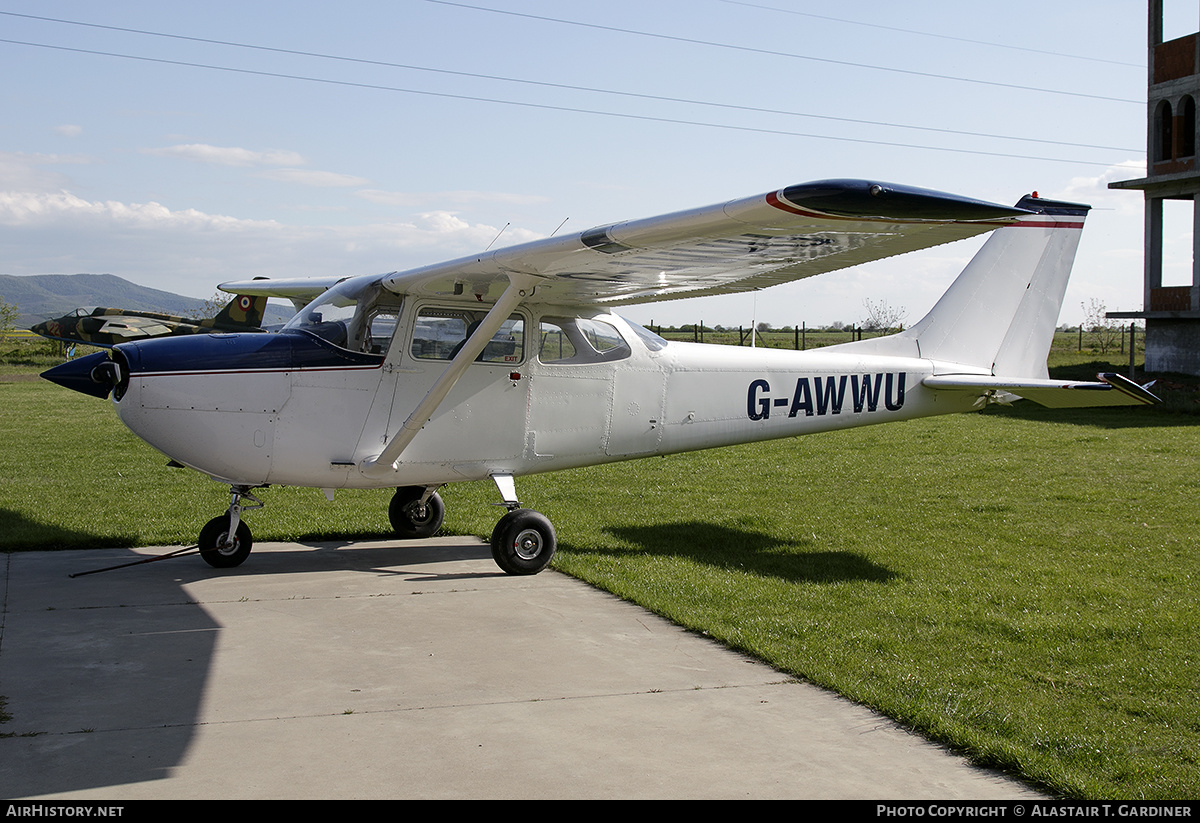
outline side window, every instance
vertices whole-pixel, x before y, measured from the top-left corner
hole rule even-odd
[[[607,362],[623,359],[630,355],[630,348],[614,326],[597,319],[545,317],[541,321],[539,332],[539,358],[543,363],[564,364],[579,364]]]
[[[363,350],[375,354],[385,354],[398,326],[399,318],[399,307],[380,306],[369,315],[366,325],[367,332]]]
[[[576,353],[575,348],[563,327],[564,320],[551,318],[542,318],[540,325],[540,334],[539,359],[544,363],[552,363],[568,361],[575,357]]]
[[[425,360],[451,360],[482,321],[486,313],[461,310],[426,307],[420,310],[416,321],[410,350],[413,358]],[[524,357],[524,319],[515,313],[509,317],[491,339],[477,358],[476,362],[508,364],[521,362]]]

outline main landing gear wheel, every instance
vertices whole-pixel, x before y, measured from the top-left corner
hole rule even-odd
[[[556,549],[556,535],[553,526],[545,516],[534,510],[517,508],[507,513],[497,524],[491,536],[491,550],[496,563],[506,573],[516,575],[536,575],[550,564]]]
[[[229,540],[229,530],[230,518],[227,513],[213,518],[201,530],[198,541],[201,557],[210,565],[217,568],[229,568],[238,566],[249,556],[253,544],[250,530],[244,522],[239,522],[235,530],[233,539]]]
[[[406,539],[430,537],[436,533],[442,524],[445,512],[443,501],[436,492],[432,493],[422,505],[421,500],[427,490],[422,487],[403,487],[397,489],[389,505],[389,520],[397,535]]]

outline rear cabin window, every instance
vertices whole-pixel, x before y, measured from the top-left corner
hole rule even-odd
[[[615,327],[605,321],[583,318],[545,317],[540,321],[538,358],[541,362],[558,365],[567,365],[609,362],[626,358],[630,355],[630,348]]]

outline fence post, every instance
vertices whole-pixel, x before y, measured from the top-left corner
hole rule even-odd
[[[1129,365],[1129,375],[1131,379],[1135,379],[1135,334],[1136,324],[1131,321],[1130,328]],[[1122,334],[1122,339],[1125,337]]]

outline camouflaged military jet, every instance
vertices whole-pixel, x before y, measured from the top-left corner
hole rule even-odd
[[[214,318],[196,319],[151,312],[100,307],[90,310],[80,308],[69,314],[37,324],[30,329],[37,334],[52,339],[107,348],[123,343],[154,338],[216,332],[262,332],[261,324],[268,297],[240,295],[235,297]]]

